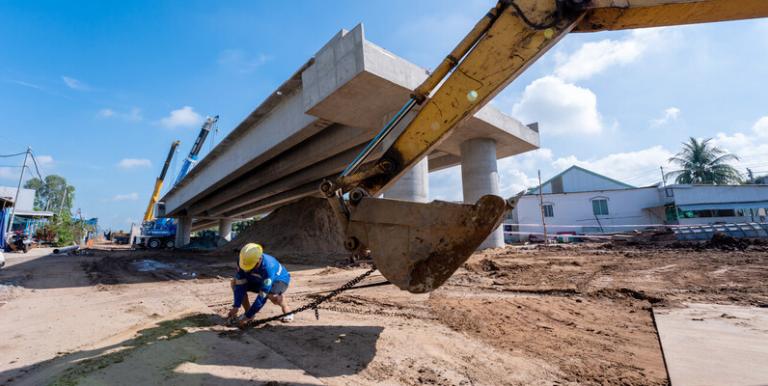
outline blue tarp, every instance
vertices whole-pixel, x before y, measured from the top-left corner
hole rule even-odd
[[[4,210],[0,210],[0,251],[4,250],[5,248],[5,233],[6,215],[7,209],[2,209]]]

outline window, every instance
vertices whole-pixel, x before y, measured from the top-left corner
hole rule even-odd
[[[607,215],[609,214],[608,209],[607,199],[593,199],[592,202],[593,209],[593,213],[595,216],[602,215]]]
[[[554,217],[553,205],[551,204],[544,204],[542,207],[544,217]]]

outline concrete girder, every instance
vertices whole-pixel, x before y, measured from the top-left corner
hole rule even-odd
[[[242,176],[195,203],[192,211],[193,215],[203,215],[212,212],[211,208],[217,207],[227,202],[305,168],[312,167],[336,154],[358,146],[367,142],[376,133],[371,129],[363,129],[342,125],[331,125],[323,131],[323,135],[310,138]]]
[[[168,215],[175,216],[190,213],[196,218],[246,217],[269,209],[273,203],[294,201],[300,197],[317,194],[317,185],[320,181],[304,183],[320,176],[336,177],[340,154],[370,140],[380,128],[383,121],[403,104],[410,92],[428,76],[425,70],[365,40],[362,24],[349,31],[342,31],[335,36],[304,66],[270,96],[196,167],[184,181],[164,197]],[[494,157],[500,158],[536,149],[539,143],[538,130],[525,126],[490,106],[486,106],[463,122],[429,155],[428,170],[438,170],[459,164],[462,159],[461,143],[477,137],[493,139],[496,144]],[[232,161],[234,156],[237,163],[223,167],[222,161]],[[360,128],[359,137],[354,135],[354,127]],[[195,227],[208,221],[195,222]],[[263,151],[253,151],[257,147]]]
[[[335,176],[343,170],[349,163],[362,149],[364,145],[350,149],[340,154],[317,163],[310,168],[306,168],[278,180],[271,184],[266,185],[234,198],[222,204],[208,210],[207,213],[214,216],[228,213],[237,208],[290,190],[296,187],[329,175]],[[319,190],[319,183],[315,188]]]

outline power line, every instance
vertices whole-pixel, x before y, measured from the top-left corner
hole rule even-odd
[[[38,177],[42,182],[43,180],[43,178],[39,170],[38,163],[37,165],[36,159],[32,151],[30,151],[30,154],[34,164],[36,173],[37,173]]]
[[[7,158],[24,155],[28,152],[26,151],[22,152],[13,154],[4,155],[0,155],[0,158]]]

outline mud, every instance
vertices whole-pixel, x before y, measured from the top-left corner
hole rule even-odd
[[[120,384],[267,384],[271,382],[308,384],[479,385],[663,385],[669,383],[650,310],[696,302],[768,306],[768,254],[752,242],[746,249],[694,246],[671,248],[606,244],[511,247],[475,254],[443,287],[430,294],[414,295],[387,285],[349,291],[320,306],[318,321],[312,311],[297,315],[294,324],[271,323],[239,334],[217,322],[232,304],[228,280],[234,269],[233,255],[187,251],[98,251],[86,257],[67,257],[0,272],[0,283],[13,284],[15,296],[5,296],[0,321],[15,333],[0,348],[9,362],[0,362],[0,384],[95,383],[118,379]],[[294,308],[319,297],[366,270],[367,266],[287,265],[294,279],[285,297]],[[360,285],[382,282],[385,278],[375,273]],[[260,316],[272,316],[280,311],[269,304]],[[55,272],[56,286],[77,288],[53,288],[45,278]],[[49,329],[48,315],[56,315],[56,330]]]

